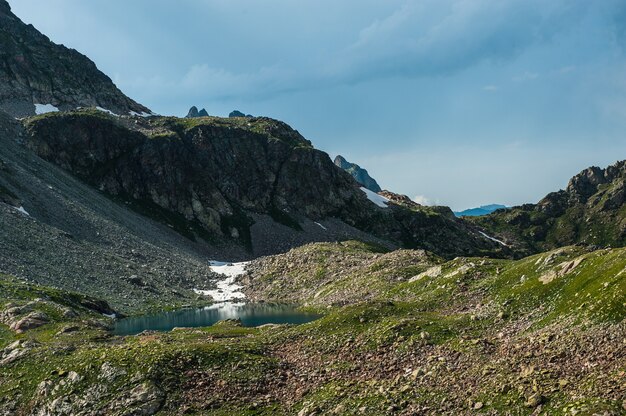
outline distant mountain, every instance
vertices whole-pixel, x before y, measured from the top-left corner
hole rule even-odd
[[[76,51],[54,43],[31,25],[26,25],[11,12],[10,6],[6,0],[0,0],[0,110],[16,117],[23,117],[33,115],[37,112],[74,109],[78,107],[99,107],[117,114],[150,113],[149,109],[137,103],[122,93],[106,75],[102,73],[90,59]]]
[[[196,106],[192,106],[189,111],[185,118],[190,118],[207,117],[209,116],[208,112],[203,108],[204,109],[198,111],[198,109]]]
[[[577,243],[601,246],[626,247],[626,161],[622,161],[603,169],[594,166],[584,170],[570,180],[565,190],[550,193],[536,204],[527,204],[495,212],[489,215],[469,220],[482,228],[493,236],[510,243],[521,245],[525,251],[532,253]]]
[[[457,212],[454,212],[455,216],[459,217],[468,216],[474,217],[487,215],[499,209],[507,208],[505,205],[495,204],[489,204],[491,205],[486,205],[476,208],[472,208]]]
[[[354,177],[357,182],[366,188],[374,192],[379,192],[382,190],[376,181],[368,174],[367,170],[362,168],[358,165],[353,163],[348,162],[345,158],[339,155],[334,159],[334,164],[347,172]]]
[[[229,114],[229,118],[242,117],[252,118],[253,116],[249,114],[245,114],[240,111],[236,110],[235,110],[230,113]]]

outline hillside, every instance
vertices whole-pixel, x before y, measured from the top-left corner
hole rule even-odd
[[[260,262],[248,278],[278,280],[302,275],[316,292],[325,288],[313,271],[306,271],[306,257],[325,250],[332,255],[349,249],[350,273],[344,274],[338,265],[331,268],[347,286],[365,287],[371,282],[380,282],[366,301],[350,297],[346,306],[331,306],[333,296],[325,296],[325,317],[302,326],[272,325],[248,329],[231,320],[209,327],[123,337],[109,335],[106,318],[81,305],[80,297],[0,277],[0,316],[4,322],[0,327],[0,414],[131,414],[156,415],[199,414],[256,414],[261,415],[368,414],[374,415],[458,414],[623,414],[626,385],[624,381],[626,351],[622,340],[626,337],[623,272],[626,268],[625,249],[591,251],[570,247],[517,261],[461,258],[448,262],[426,258],[420,250],[395,256],[353,242],[342,245],[319,244]],[[9,328],[10,324],[27,316],[40,318],[38,325],[19,333]],[[275,292],[267,299],[313,299],[311,292],[298,290],[296,294]],[[381,280],[378,271],[396,264],[402,270],[397,279]],[[283,271],[271,277],[257,273],[258,267]],[[364,261],[359,274],[355,262]],[[289,266],[300,256],[302,262]]]
[[[528,204],[495,212],[487,216],[470,219],[472,223],[484,228],[488,233],[518,248],[521,253],[535,253],[577,243],[605,247],[621,247],[626,245],[626,161],[621,161],[604,169],[593,167],[584,170],[572,178],[565,189],[551,193],[536,204]]]
[[[114,85],[110,78],[97,69],[95,64],[85,56],[74,50],[53,43],[31,25],[26,25],[11,12],[10,6],[6,0],[0,0],[0,110],[16,117],[23,117],[36,114],[36,104],[49,110],[55,108],[62,110],[74,109],[78,107],[100,107],[118,114],[128,114],[132,112],[139,114],[147,113],[151,111],[127,97]]]

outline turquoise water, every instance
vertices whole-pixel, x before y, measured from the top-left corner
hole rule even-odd
[[[298,311],[295,306],[260,303],[221,303],[202,308],[192,308],[166,312],[150,315],[125,318],[117,321],[113,332],[117,335],[134,335],[147,330],[158,331],[169,331],[176,327],[198,327],[209,326],[221,320],[230,319],[240,319],[244,326],[253,327],[268,324],[302,324],[318,319],[321,315]]]

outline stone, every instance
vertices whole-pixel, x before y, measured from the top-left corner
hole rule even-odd
[[[15,321],[10,325],[10,329],[19,333],[42,326],[49,322],[48,317],[44,313],[40,312],[32,312],[27,315]]]
[[[526,403],[525,401],[525,406],[531,408],[537,407],[545,402],[545,397],[540,394],[540,393],[536,393],[528,397]]]

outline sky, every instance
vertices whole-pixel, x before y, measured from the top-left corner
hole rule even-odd
[[[207,0],[8,0],[16,14],[52,39],[89,56],[126,94],[160,114],[184,116],[193,104],[213,115],[225,116],[234,109],[284,120],[332,157],[339,154],[367,169],[383,188],[407,195],[421,203],[447,205],[458,210],[490,203],[513,205],[538,201],[549,192],[564,188],[569,178],[590,165],[605,166],[626,158],[626,0]]]

